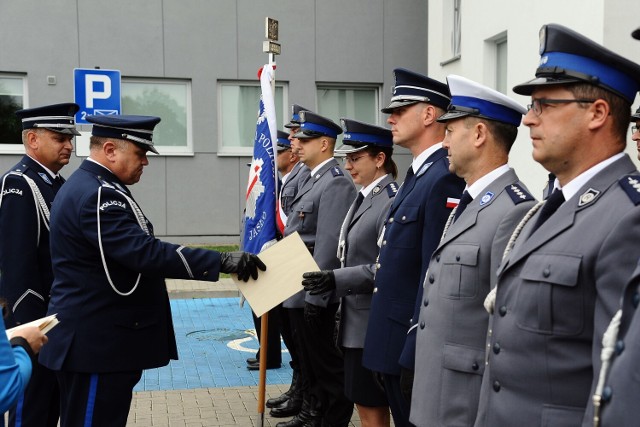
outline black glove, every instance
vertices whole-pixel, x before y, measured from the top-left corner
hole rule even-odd
[[[303,310],[304,318],[305,322],[310,326],[314,327],[318,327],[320,323],[321,319],[320,318],[322,313],[325,309],[323,307],[317,306],[307,302],[305,302],[304,311]]]
[[[412,389],[414,377],[414,371],[406,368],[401,368],[400,379],[400,390],[403,397],[407,402],[411,402]]]
[[[308,291],[310,295],[316,295],[335,290],[336,286],[334,272],[331,270],[325,270],[323,271],[307,272],[302,275],[303,279],[302,284],[306,291]]]
[[[246,252],[239,251],[235,252],[221,252],[221,266],[220,271],[227,274],[236,273],[239,279],[245,282],[249,281],[249,276],[255,280],[258,276],[258,268],[262,271],[266,271],[266,266],[256,255]]]

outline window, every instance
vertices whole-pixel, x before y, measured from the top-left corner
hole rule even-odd
[[[26,107],[26,77],[17,75],[0,74],[0,150],[4,153],[24,153],[21,137],[22,125],[15,115],[15,112]]]
[[[461,57],[461,0],[445,0],[443,3],[443,41],[442,46],[443,50],[442,55],[444,61],[439,64],[442,66],[457,60]]]
[[[122,114],[152,115],[160,117],[161,121],[154,130],[153,141],[155,146],[161,155],[193,155],[191,107],[191,82],[187,80],[149,79],[127,79],[122,80],[121,93],[121,100]]]
[[[249,156],[253,155],[253,149],[261,90],[259,81],[234,82],[219,82],[219,103],[218,107],[219,127],[219,155]],[[284,83],[276,82],[275,99],[276,121],[279,130],[284,130],[282,125],[290,119],[286,99],[287,87]]]
[[[507,58],[508,46],[506,37],[496,40],[496,90],[504,94],[507,94]]]
[[[379,96],[379,86],[348,86],[317,84],[317,99],[318,113],[323,116],[329,118],[339,124],[339,119],[344,117],[361,121],[372,124],[378,124],[380,115]]]

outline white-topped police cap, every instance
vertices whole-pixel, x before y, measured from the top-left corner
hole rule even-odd
[[[76,128],[74,117],[79,108],[78,104],[72,103],[62,103],[27,109],[18,110],[15,114],[21,121],[23,130],[38,128],[42,128],[59,133],[73,135],[80,135]]]
[[[540,62],[536,72],[536,78],[514,87],[514,92],[523,95],[530,95],[536,87],[546,85],[563,85],[573,83],[586,83],[600,87],[613,93],[632,103],[640,87],[640,66],[580,34],[568,28],[558,24],[549,24],[543,26],[540,31]]]
[[[401,107],[411,105],[420,102],[428,103],[446,110],[450,102],[450,94],[447,85],[438,81],[425,76],[403,68],[398,68],[394,70],[395,82],[390,104],[385,108],[381,109],[382,112],[387,114],[392,113],[394,109]]]
[[[454,119],[471,116],[497,121],[519,127],[523,116],[527,112],[525,108],[507,96],[493,89],[457,75],[448,75],[447,80],[452,98],[446,113],[437,119],[438,122],[443,122]]]
[[[338,154],[348,154],[360,151],[370,146],[387,147],[393,147],[392,133],[389,129],[351,119],[341,118],[341,125],[344,132],[342,138],[343,145],[335,152]]]
[[[277,141],[276,145],[277,149],[278,152],[287,150],[291,148],[291,146],[290,142],[288,138],[289,137],[289,133],[279,130],[277,132]]]
[[[310,111],[310,110],[302,106],[297,104],[293,104],[291,107],[291,117],[290,122],[284,125],[284,127],[289,129],[299,127],[300,121],[300,112],[303,111]]]
[[[338,135],[342,133],[342,128],[331,120],[318,114],[308,111],[300,111],[300,129],[294,136],[295,138],[302,139],[306,139],[317,138],[323,136],[327,136],[335,139]]]
[[[159,154],[155,148],[152,140],[154,127],[162,120],[158,117],[153,116],[131,115],[89,115],[85,118],[93,124],[92,133],[93,136],[126,140],[134,143],[143,149],[151,151],[156,154]]]

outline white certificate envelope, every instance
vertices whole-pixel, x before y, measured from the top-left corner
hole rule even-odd
[[[239,281],[236,274],[230,275],[250,305],[256,316],[259,317],[291,296],[303,289],[301,282],[303,273],[311,271],[319,271],[318,266],[296,231],[260,253],[259,257],[267,267],[266,271],[259,271],[259,276],[257,280],[250,278],[248,282]]]

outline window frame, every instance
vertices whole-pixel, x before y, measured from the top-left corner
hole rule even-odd
[[[154,147],[158,150],[159,154],[154,156],[194,156],[193,125],[192,102],[192,79],[152,77],[131,77],[121,76],[121,97],[124,98],[125,94],[125,85],[128,83],[154,84],[160,86],[168,84],[173,85],[186,85],[186,146],[175,146],[157,145],[154,140]],[[130,112],[122,111],[121,114],[133,114]],[[146,113],[140,112],[134,114],[152,114],[152,112]]]
[[[443,50],[442,55],[444,58],[440,65],[444,66],[460,59],[461,57],[461,50],[462,34],[461,29],[462,19],[461,6],[462,0],[444,1],[443,20]]]
[[[23,98],[23,109],[29,108],[28,91],[28,81],[26,73],[22,73],[0,72],[0,78],[13,78],[22,80]],[[12,144],[0,144],[0,154],[19,154],[21,155],[25,153],[24,146],[20,140],[18,143]]]
[[[245,86],[256,87],[260,90],[261,84],[259,80],[239,80],[219,79],[217,83],[217,137],[218,141],[217,146],[217,155],[221,157],[253,157],[253,146],[245,147],[240,147],[226,146],[223,144],[224,138],[224,125],[222,117],[223,105],[222,88],[225,86],[235,86],[233,87]],[[288,99],[288,94],[289,82],[276,80],[275,84],[277,88],[283,88],[282,97],[283,101],[281,116],[284,123],[277,123],[278,128],[275,130],[285,130],[283,124],[288,122],[290,118],[290,111]],[[259,106],[257,98],[255,104],[255,112],[257,116]]]
[[[376,119],[374,123],[369,123],[378,126],[383,126],[386,122],[382,117],[380,110],[382,108],[381,103],[381,93],[383,88],[383,84],[371,83],[347,83],[325,82],[316,82],[315,88],[316,92],[316,109],[321,115],[319,101],[317,94],[318,90],[323,89],[333,89],[337,90],[352,89],[370,89],[374,91],[375,97],[375,108],[376,113],[375,115]],[[329,118],[333,120],[339,120],[341,117]],[[335,122],[339,125],[341,123]]]

